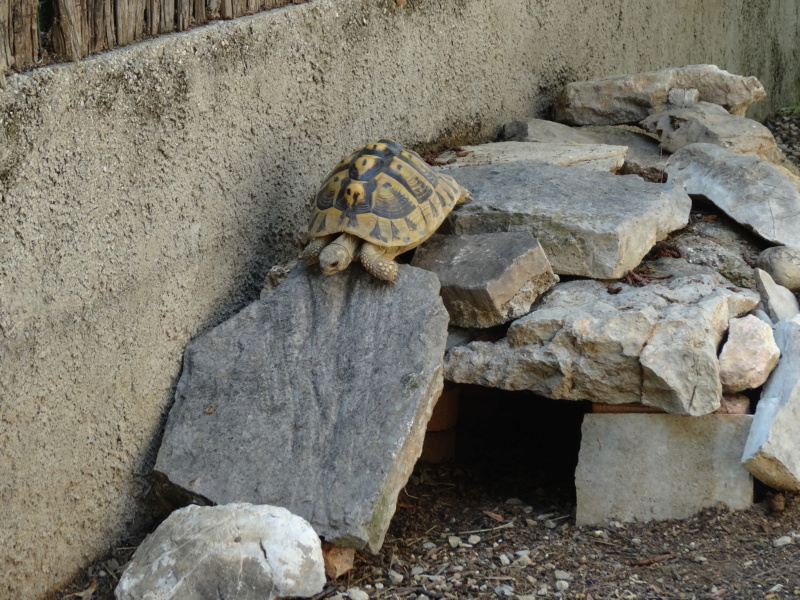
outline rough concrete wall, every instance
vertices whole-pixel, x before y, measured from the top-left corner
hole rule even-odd
[[[391,0],[318,0],[311,3],[165,37],[73,64],[50,67],[10,77],[0,96],[0,499],[5,512],[0,534],[0,597],[35,597],[63,581],[121,537],[148,524],[145,498],[151,466],[186,341],[254,298],[268,266],[293,256],[307,217],[310,197],[328,169],[346,152],[383,135],[417,145],[449,135],[473,141],[490,137],[501,123],[544,113],[561,85],[572,80],[700,62],[759,77],[772,97],[751,113],[758,118],[800,95],[800,9],[795,0],[681,0],[645,3],[634,0],[413,0],[402,10]]]

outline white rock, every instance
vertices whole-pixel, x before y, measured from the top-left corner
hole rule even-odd
[[[754,77],[744,77],[731,74],[713,65],[691,65],[677,68],[668,68],[652,72],[607,77],[592,81],[571,83],[565,87],[557,97],[555,107],[555,120],[573,125],[638,123],[652,112],[658,112],[669,107],[669,92],[674,89],[697,90],[699,100],[721,105],[733,114],[743,116],[748,106],[766,97],[766,93],[760,82]]]
[[[772,328],[755,316],[748,315],[742,318],[731,319],[728,334],[728,339],[723,347],[719,358],[720,364],[720,379],[725,393],[734,393],[762,385],[777,364],[780,356],[780,351],[775,343]]]
[[[777,548],[782,547],[793,544],[794,542],[793,538],[789,535],[785,535],[777,538],[773,540],[773,546]]]
[[[208,598],[207,590],[216,590],[217,596],[249,600],[267,600],[278,597],[295,596],[311,596],[321,591],[325,583],[324,563],[319,537],[305,520],[280,507],[245,504],[230,504],[214,507],[189,506],[174,512],[138,548],[120,580],[115,592],[116,600],[164,599],[179,598],[183,600]]]
[[[449,536],[448,538],[448,542],[453,549],[458,548],[461,544],[462,542],[459,536]]]
[[[399,585],[404,579],[403,575],[393,570],[389,570],[387,574],[390,581],[393,585]]]
[[[468,539],[468,543],[472,545],[476,545],[477,544],[481,541],[481,537],[477,535],[471,535]]]
[[[800,446],[797,442],[797,433],[800,429],[800,316],[793,319],[777,323],[774,334],[776,342],[781,352],[781,359],[764,386],[760,399],[757,405],[752,427],[742,459],[745,468],[761,481],[772,487],[782,490],[800,490]]]
[[[558,580],[555,585],[557,591],[562,592],[566,591],[569,587],[569,582],[565,580]]]
[[[705,508],[715,506],[721,502],[734,509],[746,509],[752,505],[753,483],[750,474],[741,466],[740,459],[753,417],[749,415],[709,415],[692,418],[678,415],[658,414],[588,414],[584,416],[580,454],[575,476],[577,502],[576,525],[599,524],[614,518],[627,522],[686,518]]]
[[[759,255],[758,266],[769,274],[777,284],[785,287],[791,291],[800,291],[800,250],[783,246],[777,246],[766,249]]]
[[[564,580],[568,581],[572,579],[572,575],[570,573],[563,570],[557,570],[559,569],[555,570],[554,575],[557,580]]]
[[[368,600],[370,595],[366,592],[357,587],[353,587],[348,589],[346,593],[349,600]]]
[[[790,319],[800,314],[800,306],[797,299],[791,291],[784,287],[777,284],[767,272],[757,268],[754,272],[757,288],[762,297],[762,301],[770,318],[775,322]]]

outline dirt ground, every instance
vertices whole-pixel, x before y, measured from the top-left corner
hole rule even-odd
[[[377,599],[562,598],[591,600],[680,599],[771,599],[800,598],[800,495],[777,493],[757,484],[754,507],[737,513],[724,506],[713,507],[687,520],[638,524],[607,523],[602,526],[576,527],[573,475],[577,458],[581,417],[589,408],[584,402],[551,402],[523,392],[510,393],[467,386],[462,391],[455,461],[444,465],[420,464],[400,496],[397,510],[380,554],[357,554],[354,569],[327,585],[317,599],[345,596],[354,587]],[[112,600],[115,585],[139,539],[119,546],[48,600]],[[780,116],[768,123],[788,157],[800,165],[800,114]]]

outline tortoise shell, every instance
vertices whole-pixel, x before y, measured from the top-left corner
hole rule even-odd
[[[312,238],[345,232],[377,245],[385,247],[404,247],[422,242],[436,230],[453,207],[463,199],[464,190],[450,176],[434,172],[419,155],[388,139],[382,139],[357,151],[340,162],[327,177],[316,196],[309,226],[309,234]]]

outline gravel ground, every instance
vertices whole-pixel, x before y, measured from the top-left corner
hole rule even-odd
[[[687,599],[800,599],[800,496],[757,487],[756,504],[751,510],[735,512],[721,505],[687,520],[642,524],[608,523],[601,527],[576,527],[574,487],[571,480],[577,458],[580,420],[587,408],[583,403],[547,401],[522,392],[512,393],[467,386],[463,391],[455,463],[439,466],[420,464],[402,494],[384,545],[379,555],[357,554],[355,568],[327,586],[317,598],[417,600],[489,598],[614,600]],[[112,600],[114,585],[140,540],[131,540],[88,568],[69,585],[48,599]],[[800,113],[780,115],[766,122],[787,157],[800,167]]]

